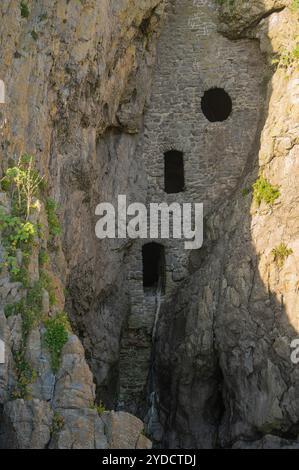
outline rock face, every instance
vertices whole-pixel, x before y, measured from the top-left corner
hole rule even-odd
[[[49,192],[61,206],[62,244],[51,258],[49,273],[57,287],[60,309],[64,308],[64,287],[67,287],[66,308],[71,318],[73,331],[64,347],[59,372],[52,373],[49,355],[43,343],[43,327],[35,328],[28,337],[27,360],[38,373],[29,399],[11,399],[10,392],[17,381],[13,353],[22,339],[22,318],[16,314],[5,319],[3,308],[25,296],[21,287],[2,272],[0,280],[0,335],[6,342],[6,362],[0,366],[1,446],[17,448],[150,448],[150,443],[142,432],[142,422],[129,412],[146,421],[146,431],[157,446],[175,448],[209,448],[214,447],[255,448],[298,447],[299,397],[299,368],[291,360],[291,340],[298,338],[298,241],[299,81],[297,57],[298,14],[289,1],[263,0],[225,2],[178,0],[142,0],[28,1],[28,15],[21,14],[19,0],[3,0],[1,6],[0,40],[4,47],[0,62],[0,77],[6,86],[5,104],[1,105],[1,167],[4,172],[11,158],[26,152],[35,154],[40,170],[49,180]],[[142,246],[151,240],[97,240],[94,233],[96,205],[102,202],[116,203],[118,194],[126,194],[128,202],[203,202],[205,210],[205,240],[201,250],[186,251],[182,241],[156,239],[165,249],[164,289],[144,291]],[[215,87],[225,90],[232,102],[232,113],[222,122],[210,122],[201,110],[203,93]],[[164,192],[164,153],[173,150],[183,153],[185,190],[175,195]],[[273,205],[255,203],[249,190],[261,173],[281,194]],[[279,264],[273,253],[282,243],[290,251]],[[116,412],[99,414],[95,406],[95,397]],[[31,255],[30,278],[38,277],[37,253]],[[49,298],[43,293],[43,312],[49,314]],[[9,202],[1,192],[0,203],[9,212]]]
[[[105,424],[105,427],[108,440],[109,448],[114,449],[150,449],[152,446],[151,442],[142,434],[144,426],[142,422],[137,418],[125,412],[111,413],[105,413],[101,416]]]
[[[290,90],[299,73],[291,67],[287,69],[278,68],[269,84],[265,97],[260,148],[250,148],[246,163],[231,196],[218,203],[206,217],[206,236],[203,254],[191,254],[199,269],[183,285],[174,302],[164,305],[158,332],[156,356],[156,367],[159,400],[165,440],[172,446],[230,446],[242,436],[248,441],[256,441],[259,435],[272,434],[296,439],[298,431],[298,367],[290,361],[290,343],[298,334],[297,292],[296,281],[298,274],[296,266],[297,248],[296,238],[298,215],[289,182],[296,178],[298,157],[298,107]],[[275,54],[288,35],[290,43],[298,27],[297,21],[287,8],[268,17],[246,33],[261,39],[262,50]],[[272,208],[266,205],[257,206],[249,195],[242,196],[242,189],[251,186],[261,171],[272,184],[280,187],[281,196]],[[282,242],[289,246],[293,253],[280,268],[274,261],[272,250]],[[247,11],[249,27],[251,24],[251,8]],[[279,445],[279,439],[273,439],[272,446]],[[293,214],[292,223],[288,222],[289,214]]]

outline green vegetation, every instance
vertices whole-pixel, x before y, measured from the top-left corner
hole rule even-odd
[[[96,410],[99,415],[100,415],[107,411],[107,410],[105,406],[101,400],[99,403],[100,404],[93,404],[89,407],[92,409]]]
[[[23,283],[26,288],[28,280],[26,275],[26,271],[24,268],[29,257],[34,242],[34,238],[36,234],[36,227],[31,222],[22,220],[20,217],[6,214],[0,206],[0,228],[2,236],[2,243],[5,251],[0,266],[1,271],[5,267],[7,267],[14,281],[24,282]],[[23,253],[23,266],[19,265],[17,257],[18,250]]]
[[[28,18],[30,14],[29,8],[26,2],[25,1],[21,1],[20,3],[21,17],[24,18]]]
[[[19,303],[9,304],[5,305],[4,310],[5,317],[8,318],[12,316],[20,314],[22,312],[22,308],[21,308],[23,304],[21,302],[17,302]]]
[[[243,188],[242,191],[242,195],[244,198],[248,196],[249,195],[251,191],[250,188]]]
[[[295,68],[299,69],[299,42],[296,42],[291,48],[287,49],[282,49],[279,53],[275,54],[274,58],[272,60],[272,64],[279,68],[288,69],[292,67],[297,67]]]
[[[280,196],[280,192],[278,187],[273,186],[262,176],[260,176],[253,186],[253,196],[255,201],[260,205],[263,200],[266,204],[272,205]]]
[[[53,199],[49,198],[46,202],[46,209],[48,221],[50,240],[51,242],[57,235],[58,237],[61,233],[61,228],[59,220],[57,214],[58,207],[56,202]]]
[[[23,309],[22,313],[23,321],[23,336],[26,341],[27,337],[31,330],[39,325],[42,319],[42,307],[43,289],[42,284],[39,280],[34,283],[33,287],[29,288],[27,292],[27,296],[23,302]]]
[[[36,31],[34,30],[32,30],[31,33],[32,38],[36,41],[38,40],[38,35]]]
[[[60,363],[60,356],[62,348],[68,338],[69,325],[65,313],[59,314],[52,319],[43,318],[43,304],[44,290],[48,292],[51,307],[56,303],[55,287],[49,274],[42,268],[49,263],[49,256],[46,248],[40,248],[38,253],[39,265],[39,279],[33,284],[29,282],[29,274],[28,270],[33,249],[39,248],[40,240],[45,239],[46,227],[37,222],[33,222],[33,212],[40,207],[45,189],[44,178],[40,175],[35,166],[34,159],[31,155],[26,154],[21,157],[16,165],[8,168],[1,182],[1,189],[6,192],[11,202],[11,210],[10,214],[4,207],[0,207],[0,220],[1,242],[4,248],[4,254],[1,261],[0,268],[6,268],[12,280],[20,282],[26,290],[24,297],[17,303],[6,305],[4,309],[6,317],[21,315],[22,319],[22,332],[21,345],[17,351],[13,351],[17,380],[16,386],[12,393],[12,398],[22,398],[26,399],[30,397],[29,386],[36,378],[36,373],[26,359],[26,351],[29,333],[44,321],[46,327],[45,342],[50,351],[53,371],[57,371]],[[50,234],[53,237],[60,234],[61,230],[56,212],[57,204],[49,198],[45,203]]]
[[[282,243],[271,251],[274,258],[274,262],[276,263],[279,268],[282,268],[287,258],[292,254],[293,254],[293,250],[289,248],[283,243]]]
[[[55,288],[53,285],[53,283],[49,275],[44,271],[43,270],[40,274],[40,278],[39,283],[41,287],[41,288],[47,290],[49,295],[50,306],[52,306],[56,304],[56,299]]]
[[[25,357],[25,352],[23,349],[14,353],[14,359],[16,368],[17,376],[17,383],[14,390],[12,392],[12,398],[15,399],[23,398],[24,399],[31,399],[30,394],[28,388],[28,386],[36,380],[36,373],[33,369],[29,364]]]
[[[1,229],[3,233],[4,231],[4,236],[11,245],[15,248],[22,248],[24,244],[28,244],[32,242],[33,238],[36,233],[36,229],[32,223],[23,221],[20,217],[5,214],[4,210],[0,207],[0,219]]]
[[[34,158],[30,155],[24,154],[19,160],[16,166],[8,168],[4,177],[1,181],[2,189],[5,191],[10,193],[13,204],[13,211],[14,215],[23,216],[28,220],[32,210],[36,208],[36,206],[33,202],[34,198],[38,196],[43,186],[44,178],[40,176],[34,165]]]
[[[293,0],[290,6],[290,9],[294,12],[299,12],[299,0]]]
[[[49,349],[51,356],[51,364],[53,372],[57,372],[60,366],[61,354],[63,347],[68,339],[68,333],[70,329],[69,322],[65,313],[61,313],[55,317],[50,319],[45,322],[46,330],[44,337],[45,342]]]
[[[59,433],[63,428],[65,423],[64,417],[57,412],[55,412],[53,417],[51,429],[51,435]]]
[[[40,267],[43,267],[49,263],[49,256],[46,250],[45,249],[41,249],[39,253],[39,263]]]
[[[48,19],[48,15],[46,12],[42,14],[39,16],[39,21],[46,21]]]
[[[234,7],[235,5],[235,0],[216,0],[216,1],[219,5],[224,6]]]
[[[44,228],[37,224],[32,223],[30,219],[31,214],[39,205],[38,199],[45,187],[44,182],[44,178],[40,176],[34,165],[34,159],[31,155],[25,154],[19,160],[16,166],[8,168],[5,175],[1,181],[2,190],[6,192],[12,202],[12,210],[10,214],[7,214],[4,208],[0,207],[0,227],[2,238],[2,243],[5,249],[5,254],[0,266],[2,268],[7,267],[14,281],[22,282],[27,288],[28,279],[26,275],[26,269],[36,237],[44,238]],[[53,200],[49,199],[46,202],[46,209],[48,217],[49,228],[51,236],[59,235],[61,231],[56,211],[57,205]],[[41,250],[40,259],[41,265],[45,265],[48,261],[48,256],[45,250]],[[20,266],[17,255],[19,251],[22,255],[22,265]]]

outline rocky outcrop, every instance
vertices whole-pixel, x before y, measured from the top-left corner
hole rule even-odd
[[[95,142],[108,129],[119,129],[129,133],[136,133],[140,125],[144,107],[150,88],[148,70],[152,67],[159,24],[163,6],[159,0],[150,0],[139,2],[94,0],[81,2],[26,2],[25,8],[17,1],[1,3],[1,13],[6,19],[0,29],[1,43],[6,44],[1,59],[1,78],[6,85],[6,102],[1,109],[1,166],[4,173],[10,159],[26,152],[34,154],[40,171],[48,181],[50,192],[62,203],[64,222],[68,220],[68,214],[78,203],[80,207],[93,179],[87,147],[77,147],[77,142]],[[106,448],[108,444],[103,423],[95,404],[95,388],[92,375],[84,357],[85,353],[77,336],[71,334],[63,350],[60,370],[53,374],[48,348],[44,344],[45,329],[43,325],[33,329],[26,340],[26,362],[35,374],[30,380],[28,397],[12,399],[11,394],[19,380],[14,357],[15,351],[19,351],[22,343],[23,327],[22,315],[11,315],[6,319],[3,313],[4,306],[16,304],[27,294],[20,283],[13,283],[5,271],[1,276],[1,333],[6,345],[6,362],[0,366],[1,384],[0,390],[2,407],[1,446],[20,448]],[[56,292],[56,311],[64,309],[64,292],[67,276],[77,264],[81,249],[69,239],[72,246],[69,259],[65,259],[60,247],[52,253],[47,273]],[[38,250],[33,248],[28,269],[31,283],[37,282],[39,275]],[[55,315],[49,304],[49,293],[45,289],[42,300],[43,315]],[[9,202],[3,192],[1,202],[4,208]],[[134,444],[141,446],[142,436]],[[62,180],[65,191],[59,189]],[[129,428],[134,430],[134,421]],[[88,159],[84,162],[84,152]],[[71,221],[73,228],[77,222]],[[141,430],[138,420],[139,435]],[[39,240],[40,246],[45,243]]]
[[[85,353],[79,338],[72,333],[64,313],[64,296],[61,283],[55,273],[55,261],[61,259],[60,245],[56,245],[54,252],[49,252],[50,235],[51,233],[50,218],[46,216],[43,204],[39,202],[30,217],[41,230],[35,235],[27,263],[22,264],[27,252],[17,251],[17,263],[20,257],[19,276],[26,265],[26,273],[16,282],[11,278],[15,273],[10,271],[9,264],[6,229],[2,229],[2,266],[0,291],[1,297],[0,332],[5,344],[5,362],[0,364],[1,390],[0,401],[1,405],[0,422],[0,448],[20,449],[104,449],[118,445],[124,448],[131,447],[134,441],[134,448],[148,448],[150,441],[142,438],[143,423],[132,415],[104,412],[103,405],[95,405],[95,387],[92,374],[85,358]],[[11,215],[12,207],[7,203],[2,205],[1,209],[7,216]],[[7,202],[9,193],[5,193],[0,200]],[[128,431],[131,438],[125,437]],[[63,336],[63,343],[59,342]]]
[[[234,444],[233,449],[249,449],[253,450],[258,449],[298,449],[298,442],[290,441],[281,438],[277,436],[271,436],[266,435],[265,437],[258,441],[254,442],[239,441]]]
[[[143,433],[144,427],[143,423],[137,418],[125,412],[111,413],[104,413],[102,416],[105,426],[106,433],[108,440],[109,448],[114,449],[151,449],[152,445],[151,441],[149,441]]]
[[[158,331],[156,371],[158,378],[162,427],[167,429],[164,441],[173,446],[231,446],[238,440],[237,447],[270,447],[297,446],[298,422],[298,368],[290,359],[290,342],[298,336],[297,291],[297,206],[292,188],[297,177],[298,147],[298,105],[294,90],[298,75],[296,63],[285,66],[280,64],[269,82],[265,99],[265,123],[261,122],[261,142],[249,154],[247,163],[232,196],[213,209],[206,217],[206,237],[202,254],[192,254],[192,262],[197,265],[197,271],[183,284],[182,289],[164,308]],[[288,44],[294,46],[294,39],[298,26],[298,16],[286,8],[280,12],[272,13],[272,6],[263,10],[263,19],[257,26],[254,10],[243,2],[243,19],[254,25],[254,29],[249,28],[247,35],[259,38],[262,51],[267,53],[270,60]],[[252,199],[251,186],[261,173],[274,185],[280,187],[280,196],[272,207],[264,203],[259,206]],[[292,254],[280,265],[276,261],[272,251],[283,242]],[[263,441],[249,443],[258,440],[261,435],[267,435]],[[293,442],[283,442],[283,437]],[[225,28],[230,29],[230,21]]]
[[[31,449],[95,449],[118,448],[149,448],[151,443],[142,435],[144,423],[127,413],[99,412],[95,404],[95,387],[92,376],[84,357],[84,351],[80,342],[76,336],[71,335],[63,350],[61,366],[56,376],[51,373],[51,368],[44,350],[40,347],[40,341],[29,343],[28,348],[31,354],[34,350],[36,360],[40,362],[40,367],[31,362],[36,368],[37,378],[30,388],[32,396],[25,399],[6,399],[2,401],[0,433],[0,448]],[[6,372],[4,379],[5,385],[11,379]],[[39,336],[39,331],[35,330],[31,336]],[[1,389],[10,392],[7,386]]]

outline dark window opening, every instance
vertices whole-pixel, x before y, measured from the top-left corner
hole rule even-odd
[[[164,246],[156,243],[150,243],[143,246],[142,250],[143,264],[143,282],[144,290],[155,291],[159,290],[164,293],[165,287],[165,255]]]
[[[221,122],[226,120],[230,115],[232,111],[232,101],[230,97],[227,92],[223,89],[219,88],[212,88],[204,93],[204,96],[202,97],[201,106],[203,112],[206,118],[211,122]]]
[[[164,154],[165,172],[165,192],[171,194],[178,193],[184,191],[185,180],[184,173],[184,162],[183,153],[175,150],[171,150]]]

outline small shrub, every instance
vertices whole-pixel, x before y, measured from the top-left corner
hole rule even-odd
[[[0,228],[2,239],[2,243],[5,249],[3,258],[0,264],[1,270],[6,266],[13,280],[14,281],[21,282],[25,288],[28,284],[28,280],[27,271],[23,265],[28,261],[29,254],[30,254],[36,232],[36,227],[30,222],[23,221],[20,217],[16,216],[8,215],[0,207]],[[23,254],[23,259],[22,266],[19,266],[17,260],[17,251],[19,248]]]
[[[39,263],[40,267],[44,267],[45,265],[49,263],[49,256],[46,250],[45,249],[41,249],[39,253]]]
[[[299,43],[297,42],[292,48],[288,49],[282,49],[279,53],[275,54],[272,60],[272,64],[277,67],[279,68],[288,69],[292,67],[297,67],[295,68],[299,69]]]
[[[278,267],[282,268],[287,258],[292,254],[293,254],[293,250],[288,248],[284,243],[281,243],[280,245],[272,250],[272,254],[274,258],[274,262],[276,263]]]
[[[43,182],[44,178],[40,176],[34,165],[34,160],[33,156],[24,153],[19,160],[16,166],[7,169],[5,176],[1,181],[10,193],[13,203],[14,215],[22,216],[25,215],[27,221],[32,209],[34,207],[33,202],[34,197],[38,197],[39,193],[43,186]]]
[[[17,376],[17,382],[15,388],[12,393],[12,399],[31,399],[28,387],[36,380],[37,374],[27,361],[25,357],[25,353],[23,349],[14,353],[14,358]]]
[[[292,0],[292,2],[290,6],[290,9],[294,12],[299,12],[299,0]]]
[[[248,188],[243,188],[242,192],[242,196],[245,198],[246,197],[250,194],[250,189]]]
[[[21,248],[25,245],[31,244],[36,233],[36,227],[30,222],[25,222],[19,217],[5,214],[3,210],[2,211],[0,207],[0,229],[2,233],[3,231],[4,244],[8,244],[16,248]]]
[[[42,14],[39,16],[39,21],[46,21],[48,19],[48,15],[46,12]]]
[[[46,289],[48,291],[50,304],[52,306],[56,304],[56,296],[55,289],[53,285],[53,283],[49,275],[44,271],[42,271],[40,275],[40,281],[39,281],[42,288]]]
[[[89,407],[92,409],[96,410],[99,415],[100,415],[107,411],[107,410],[105,406],[101,400],[99,403],[100,404],[93,404]]]
[[[34,30],[32,30],[31,33],[32,38],[36,41],[38,40],[38,35],[36,31]]]
[[[235,0],[216,0],[219,5],[224,6],[229,6],[231,8],[235,6]]]
[[[21,1],[20,3],[21,17],[24,18],[28,18],[30,14],[29,8],[26,2],[25,1]]]
[[[24,302],[23,300],[14,304],[7,304],[4,308],[4,313],[6,317],[7,318],[9,318],[11,316],[17,315],[21,313],[22,313],[22,311],[24,306]]]
[[[262,201],[270,205],[274,205],[273,204],[280,196],[280,192],[278,187],[273,186],[262,176],[260,176],[253,186],[253,196],[255,201],[260,205]]]
[[[13,272],[11,276],[13,282],[20,282],[24,288],[29,288],[30,284],[30,281],[28,271],[24,266],[17,268],[17,272],[14,274]]]
[[[46,209],[48,221],[49,231],[50,236],[52,239],[57,236],[61,234],[61,228],[59,220],[57,214],[58,205],[57,204],[53,199],[49,198],[46,202]]]
[[[97,406],[96,404],[96,409],[99,415],[100,415],[107,411],[105,406],[101,400],[100,402]]]
[[[59,433],[63,428],[65,423],[64,417],[58,413],[56,412],[55,412],[53,417],[51,429],[51,435]]]
[[[68,339],[68,333],[70,326],[67,317],[65,313],[61,313],[55,317],[50,319],[45,322],[46,330],[44,337],[46,345],[49,349],[51,356],[51,364],[53,372],[55,373],[59,370],[61,358],[61,353],[64,346]]]
[[[34,287],[29,288],[27,294],[24,307],[22,314],[23,322],[23,335],[25,339],[32,329],[38,326],[42,319],[42,289],[41,285],[38,280],[33,286]]]

